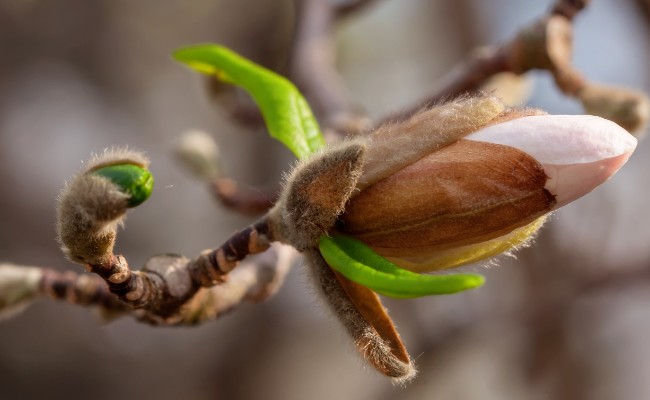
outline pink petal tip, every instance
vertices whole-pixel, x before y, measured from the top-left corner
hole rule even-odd
[[[515,147],[536,158],[543,166],[548,177],[545,188],[556,197],[558,208],[583,196],[604,182],[617,172],[626,162],[636,147],[637,140],[625,130],[615,123],[600,117],[585,115],[542,115],[525,117],[490,126],[469,135],[464,139],[495,143]]]

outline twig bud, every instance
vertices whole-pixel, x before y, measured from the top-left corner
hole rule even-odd
[[[581,100],[586,113],[600,116],[615,122],[630,132],[640,134],[647,126],[650,115],[650,101],[645,93],[634,90],[620,87],[592,84],[588,84],[577,94]]]
[[[201,179],[211,181],[221,175],[220,156],[219,149],[214,139],[206,133],[201,131],[192,130],[183,133],[176,144],[175,153],[176,157],[195,175]]]
[[[60,195],[57,211],[57,235],[63,251],[71,261],[84,264],[99,265],[110,261],[115,239],[117,226],[121,223],[128,208],[138,205],[150,195],[154,180],[147,169],[148,161],[141,153],[120,149],[110,149],[90,160],[86,169],[74,177],[66,186]]]
[[[8,264],[0,264],[0,320],[11,317],[22,311],[39,292],[39,286],[42,275],[40,268],[32,267],[25,267]]]

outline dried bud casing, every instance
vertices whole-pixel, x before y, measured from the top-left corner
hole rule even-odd
[[[375,293],[366,288],[348,280],[332,271],[320,254],[314,249],[309,249],[305,254],[311,275],[324,296],[330,309],[353,338],[358,351],[367,362],[380,372],[394,379],[396,384],[404,384],[416,377],[417,371],[401,340],[392,321]]]

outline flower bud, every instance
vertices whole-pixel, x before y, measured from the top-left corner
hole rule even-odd
[[[338,227],[339,231],[362,240],[380,254],[405,268],[420,272],[456,266],[494,255],[522,244],[540,227],[547,213],[584,195],[609,178],[626,162],[636,145],[636,139],[613,122],[595,116],[558,116],[538,115],[517,118],[485,127],[448,145],[433,151],[364,189],[349,201]],[[372,145],[367,153],[372,155]]]

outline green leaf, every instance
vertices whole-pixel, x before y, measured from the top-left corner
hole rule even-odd
[[[341,235],[329,237],[325,235],[320,238],[319,245],[321,254],[330,266],[350,280],[367,287],[376,292],[390,297],[401,298],[411,298],[429,295],[450,294],[481,286],[484,282],[484,276],[473,274],[426,275],[414,273],[399,267],[376,253],[362,242],[356,239]]]
[[[173,55],[175,59],[202,73],[216,76],[221,81],[243,87],[252,97],[261,110],[270,135],[283,143],[299,158],[303,158],[311,154],[324,146],[325,142],[317,123],[307,102],[295,86],[289,80],[246,59],[227,48],[212,44],[205,44],[179,49]]]
[[[152,174],[146,169],[133,164],[115,164],[94,170],[92,173],[108,178],[119,187],[124,192],[130,195],[128,203],[128,207],[135,207],[141,204],[150,197],[153,189],[154,181]]]

